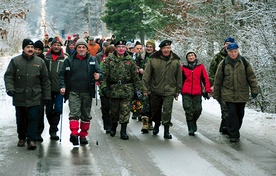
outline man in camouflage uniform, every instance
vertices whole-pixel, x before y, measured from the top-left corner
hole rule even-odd
[[[106,58],[103,67],[103,72],[104,76],[103,80],[101,84],[102,93],[109,98],[110,114],[112,125],[110,133],[110,136],[114,137],[116,133],[116,129],[119,121],[121,125],[121,130],[120,134],[122,140],[128,140],[129,138],[126,132],[127,125],[129,122],[130,110],[129,105],[134,94],[136,92],[139,90],[140,80],[138,74],[137,67],[133,59],[130,55],[126,53],[126,41],[120,40],[115,43],[115,52]]]
[[[148,93],[151,92],[150,105],[152,113],[152,119],[155,123],[153,134],[156,135],[159,133],[159,128],[161,121],[164,126],[164,139],[173,139],[169,131],[169,127],[172,126],[171,120],[173,101],[175,97],[176,101],[181,90],[182,84],[182,78],[180,66],[180,58],[176,54],[171,51],[171,40],[164,40],[159,46],[160,50],[151,55],[144,72],[142,80],[143,92],[143,96],[148,96]],[[162,109],[161,117],[157,115]]]
[[[211,86],[211,90],[213,93],[214,89],[214,80],[215,74],[217,70],[219,63],[228,55],[227,52],[227,47],[229,44],[234,42],[234,38],[229,37],[229,38],[226,39],[224,43],[224,47],[222,48],[220,52],[215,55],[211,62],[209,70],[209,77]],[[221,109],[221,124],[219,130],[222,134],[228,134],[226,127],[227,119],[228,115],[228,111],[227,108],[226,103],[221,100],[222,99],[217,99],[218,103],[219,102]]]

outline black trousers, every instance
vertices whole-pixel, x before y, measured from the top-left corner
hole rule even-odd
[[[242,123],[244,115],[244,111],[245,105],[247,103],[240,103],[226,102],[226,103],[228,110],[227,128],[229,135],[230,138],[240,138],[240,134],[239,131],[242,125]]]
[[[16,118],[17,128],[18,138],[21,139],[25,140],[27,137],[27,142],[34,141],[36,141],[37,135],[38,120],[39,108],[41,106],[23,107],[19,106],[15,106],[16,114]]]

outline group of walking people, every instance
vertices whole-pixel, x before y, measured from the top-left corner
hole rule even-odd
[[[147,133],[153,129],[153,135],[158,135],[160,126],[164,125],[164,139],[173,139],[169,129],[173,125],[172,120],[173,103],[181,93],[188,129],[188,134],[193,136],[197,130],[197,122],[202,111],[202,97],[209,99],[211,95],[220,103],[222,111],[222,121],[220,129],[221,133],[229,135],[231,142],[236,142],[240,137],[239,131],[244,114],[244,107],[249,98],[249,87],[251,91],[251,95],[254,99],[258,93],[258,87],[255,74],[249,61],[240,55],[238,46],[232,38],[226,38],[223,50],[213,58],[209,71],[209,77],[205,67],[200,61],[194,51],[187,51],[185,62],[181,65],[179,56],[173,52],[171,47],[172,41],[168,40],[162,41],[159,46],[160,50],[156,51],[155,42],[151,40],[147,41],[144,52],[142,43],[136,43],[137,51],[133,53],[128,50],[125,40],[113,41],[113,46],[108,42],[102,42],[102,50],[93,57],[88,51],[90,46],[85,39],[79,38],[74,45],[73,52],[69,54],[64,53],[61,40],[56,36],[51,42],[50,47],[44,56],[43,51],[45,47],[41,41],[34,42],[29,39],[24,39],[22,45],[23,53],[11,59],[4,76],[7,94],[13,97],[13,103],[15,107],[18,138],[18,146],[24,146],[26,142],[29,150],[36,149],[36,141],[43,141],[42,134],[44,127],[44,110],[46,106],[46,116],[50,125],[49,134],[51,140],[60,140],[57,134],[63,103],[68,100],[69,108],[69,115],[70,141],[74,145],[88,145],[87,135],[90,127],[92,100],[95,96],[98,86],[101,102],[101,108],[104,128],[111,137],[116,136],[118,124],[120,124],[120,138],[128,141],[127,126],[131,114],[130,109],[130,103],[136,98],[142,99],[143,110],[139,112],[142,122],[142,132]]]

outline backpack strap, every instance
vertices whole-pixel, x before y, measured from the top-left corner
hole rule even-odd
[[[241,59],[245,68],[246,80],[247,78],[247,69],[248,65],[245,58],[242,56],[241,55]],[[226,63],[225,65],[225,59],[223,59],[222,63],[223,61],[222,65],[223,79],[224,77],[225,73],[224,75],[225,67]]]

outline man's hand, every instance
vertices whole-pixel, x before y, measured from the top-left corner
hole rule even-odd
[[[65,91],[66,89],[65,88],[61,88],[60,91],[61,95],[65,95]]]
[[[12,97],[14,96],[14,91],[7,91],[7,94]]]

